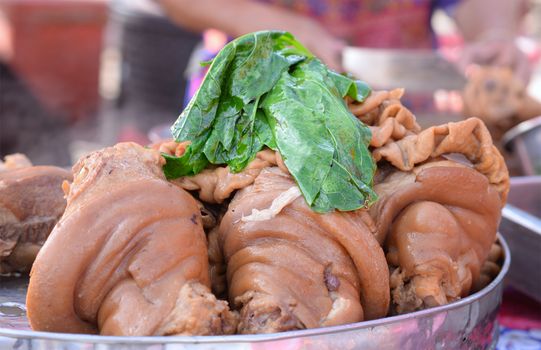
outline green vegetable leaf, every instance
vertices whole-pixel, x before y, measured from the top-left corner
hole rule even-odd
[[[338,93],[343,97],[348,96],[358,102],[363,102],[370,93],[371,91],[370,87],[364,82],[358,80],[354,80],[349,77],[339,74],[333,71],[329,71],[328,75],[338,90]]]
[[[358,121],[349,111],[343,100],[344,96],[349,93],[355,84],[350,80],[348,87],[344,84],[338,86],[334,83],[343,79],[334,79],[339,75],[329,71],[318,59],[309,59],[297,65],[291,72],[284,72],[275,86],[266,96],[261,105],[268,117],[277,120],[274,129],[278,148],[289,171],[296,180],[307,202],[316,211],[325,212],[333,209],[344,210],[353,210],[368,205],[376,196],[371,188],[375,165],[371,158],[367,145],[370,139],[370,129]]]
[[[255,126],[255,116],[259,98],[274,86],[280,75],[292,65],[312,55],[287,32],[273,31],[264,31],[245,35],[226,45],[213,60],[199,90],[171,128],[172,134],[176,140],[188,140],[192,142],[183,156],[166,158],[165,175],[173,177],[198,174],[208,163],[217,164],[229,164],[232,171],[241,171],[260,149],[254,152],[257,147],[254,143],[260,139],[254,134]]]
[[[266,147],[279,151],[288,169],[297,182],[306,201],[316,211],[323,212],[334,210],[353,210],[370,204],[377,197],[371,188],[375,166],[367,147],[371,136],[369,128],[356,119],[349,111],[343,99],[346,95],[361,103],[370,93],[370,88],[364,83],[336,73],[330,70],[318,60],[289,33],[276,31],[265,31],[245,35],[227,44],[210,63],[209,70],[199,90],[171,128],[176,141],[191,141],[182,157],[164,155],[166,162],[164,173],[169,178],[194,175],[210,164],[227,164],[233,172],[242,171],[255,157],[257,152]]]

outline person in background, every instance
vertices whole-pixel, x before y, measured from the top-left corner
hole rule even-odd
[[[70,159],[67,144],[69,138],[67,134],[67,126],[64,120],[47,109],[35,95],[22,78],[9,63],[14,55],[12,28],[0,2],[0,163],[6,155],[17,153],[23,153],[30,158],[34,165],[47,165],[68,166]]]
[[[399,1],[383,0],[216,0],[153,0],[160,4],[170,18],[181,26],[194,31],[202,31],[211,27],[224,32],[232,38],[257,30],[276,29],[289,31],[329,66],[337,71],[341,70],[340,54],[345,45],[351,45],[376,48],[400,48],[419,49],[433,48],[435,44],[434,34],[430,26],[431,16],[435,8],[443,8],[454,18],[466,43],[460,64],[465,67],[472,63],[509,66],[526,82],[529,77],[530,71],[527,58],[515,45],[515,39],[520,28],[520,24],[528,6],[527,0],[403,0]]]
[[[183,102],[188,81],[185,72],[192,53],[201,40],[201,35],[187,30],[171,22],[160,6],[150,0],[109,0],[108,5],[109,15],[105,33],[101,64],[100,93],[102,100],[98,125],[99,144],[107,145],[121,141],[135,141],[141,144],[146,144],[154,141],[154,137],[159,137],[155,131],[171,124],[178,114]]]

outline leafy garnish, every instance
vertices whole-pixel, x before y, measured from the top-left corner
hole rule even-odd
[[[192,142],[183,156],[177,161],[169,156],[164,170],[167,177],[172,178],[196,174],[206,167],[209,162],[215,164],[228,164],[233,172],[241,171],[254,157],[263,146],[254,132],[259,99],[264,94],[271,89],[284,71],[294,64],[310,56],[310,52],[299,44],[293,45],[295,41],[292,35],[285,32],[267,31],[245,35],[227,44],[213,60],[200,88],[172,127],[172,134],[176,140],[188,140]]]
[[[280,152],[289,171],[297,182],[306,201],[315,211],[326,212],[335,209],[346,211],[367,206],[377,198],[371,187],[375,166],[367,147],[371,136],[369,128],[354,117],[349,111],[343,99],[346,95],[361,103],[370,93],[370,88],[364,83],[336,73],[327,68],[287,32],[267,31],[245,35],[226,45],[212,61],[207,74],[200,88],[172,127],[172,133],[177,141],[191,141],[182,157],[166,156],[165,174],[168,178],[195,175],[209,164],[227,164],[232,172],[238,172],[245,168],[265,146]]]
[[[357,96],[357,87],[354,83],[338,85],[334,83],[337,74],[328,70],[318,59],[311,58],[295,66],[293,70],[284,72],[280,80],[266,96],[262,105],[264,111],[272,122],[278,148],[288,169],[297,182],[307,202],[314,210],[323,212],[335,209],[346,211],[360,208],[376,197],[371,187],[375,166],[367,147],[371,134],[369,128],[358,121],[349,111],[343,100],[343,96],[351,94]]]

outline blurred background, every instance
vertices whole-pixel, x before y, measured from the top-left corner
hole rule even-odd
[[[230,13],[237,5],[224,6],[224,1],[204,0],[195,5],[183,0],[0,0],[0,156],[16,152],[26,153],[35,164],[71,165],[85,152],[130,139],[145,144],[162,135],[167,137],[167,127],[176,119],[203,75],[198,62],[212,57],[230,38],[248,31],[269,28],[290,30],[315,53],[335,69],[351,73],[371,84],[375,88],[388,89],[398,87],[406,87],[405,104],[416,114],[422,126],[462,119],[466,115],[484,113],[464,109],[463,92],[467,82],[468,66],[486,58],[464,60],[472,43],[504,38],[512,43],[528,61],[528,72],[524,74],[524,67],[514,68],[530,97],[541,99],[540,39],[541,35],[541,0],[516,1],[520,8],[514,10],[513,27],[501,28],[487,22],[488,30],[469,26],[493,10],[490,6],[471,18],[457,16],[459,4],[477,1],[437,1],[423,0],[401,1],[235,1],[243,6],[232,19]],[[515,174],[523,173],[522,163],[510,161]],[[498,63],[498,58],[489,58],[486,63]],[[247,7],[241,3],[255,3],[255,8]],[[332,3],[342,6],[333,9]]]
[[[486,122],[513,175],[508,206],[504,210],[501,230],[513,250],[513,264],[510,276],[516,289],[507,291],[500,319],[502,325],[501,344],[511,344],[514,336],[539,349],[541,324],[541,176],[541,160],[541,0],[344,0],[326,1],[304,0],[234,0],[0,0],[0,157],[16,152],[25,153],[34,164],[70,166],[83,154],[121,141],[135,141],[144,145],[168,136],[168,130],[193,94],[205,73],[198,62],[210,59],[232,38],[251,31],[266,29],[288,30],[333,69],[350,73],[367,82],[375,89],[405,88],[404,104],[413,111],[422,127],[478,116]],[[514,329],[537,331],[530,334],[516,333]]]
[[[0,5],[0,148],[2,156],[15,152],[26,153],[35,164],[53,164],[66,166],[76,161],[81,153],[120,141],[132,140],[147,144],[147,133],[153,125],[174,121],[182,108],[186,83],[185,71],[192,52],[202,35],[184,30],[168,21],[161,12],[143,2],[141,6],[125,1],[85,0],[1,0]]]

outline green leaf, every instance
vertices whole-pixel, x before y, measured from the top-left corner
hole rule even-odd
[[[190,146],[188,146],[185,153],[182,157],[177,157],[162,153],[162,155],[165,159],[166,163],[163,168],[165,175],[167,179],[173,179],[178,178],[184,176],[189,176],[194,175],[198,173],[204,169],[208,164],[207,160],[202,153],[197,154],[193,154],[193,148]]]
[[[199,63],[201,67],[207,67],[211,65],[213,61],[213,59],[209,59],[211,60],[203,61],[202,61]]]
[[[254,125],[256,134],[259,140],[259,144],[266,146],[273,150],[277,150],[276,140],[273,132],[273,128],[270,126],[269,122],[261,108],[256,111],[255,125]],[[258,148],[255,146],[254,150]]]
[[[354,83],[337,86],[335,82],[343,82],[336,73],[329,71],[318,59],[310,59],[296,65],[292,72],[284,72],[276,85],[266,96],[261,105],[268,117],[275,120],[274,127],[277,145],[288,169],[297,182],[308,204],[313,206],[314,210],[325,212],[333,209],[344,210],[353,210],[368,205],[376,196],[371,187],[375,166],[367,146],[370,139],[370,130],[350,113],[342,98]]]
[[[358,102],[363,102],[368,96],[371,92],[370,87],[366,83],[359,80],[354,80],[347,76],[342,75],[337,73],[333,71],[329,71],[329,77],[333,82],[337,89],[341,97],[349,96],[353,99]]]
[[[306,201],[315,210],[322,212],[333,210],[353,210],[370,204],[376,197],[371,187],[375,166],[367,147],[371,136],[369,128],[356,119],[348,110],[343,99],[346,95],[361,103],[370,94],[370,88],[364,83],[336,73],[330,70],[318,60],[289,33],[276,31],[265,31],[245,35],[226,45],[212,61],[201,87],[172,127],[172,133],[177,141],[191,141],[182,157],[166,156],[164,171],[168,178],[195,175],[210,164],[227,164],[233,172],[242,171],[264,147],[279,151],[288,169],[297,182]]]
[[[290,33],[275,31],[266,31],[245,35],[226,45],[213,60],[200,88],[171,128],[172,134],[177,141],[192,141],[183,157],[168,157],[165,169],[170,176],[177,176],[193,175],[200,171],[202,164],[229,164],[232,171],[241,171],[262,147],[261,138],[255,135],[255,117],[259,98],[274,86],[283,71],[311,54],[300,44],[292,45],[295,41]],[[265,140],[272,145],[272,140],[267,136]]]

